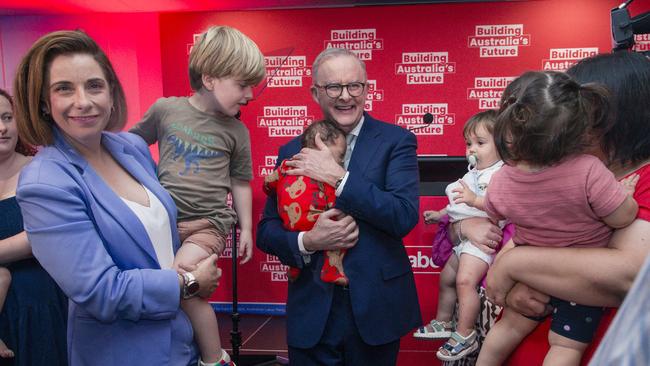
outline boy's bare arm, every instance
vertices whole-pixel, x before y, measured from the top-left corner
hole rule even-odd
[[[240,234],[238,255],[242,258],[239,264],[244,264],[250,260],[252,256],[252,247],[253,243],[252,236],[252,190],[249,181],[242,180],[231,178],[231,185],[234,209],[237,214],[239,225],[241,230]]]

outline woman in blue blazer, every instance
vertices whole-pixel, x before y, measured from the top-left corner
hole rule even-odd
[[[212,257],[201,263],[188,274],[179,274],[171,268],[171,260],[179,244],[176,228],[176,209],[172,200],[156,179],[155,168],[146,143],[134,134],[105,132],[120,130],[124,125],[126,108],[123,90],[107,57],[91,38],[79,31],[61,31],[45,35],[34,44],[20,63],[15,83],[16,112],[20,136],[30,144],[45,146],[21,173],[17,195],[34,255],[69,297],[68,344],[70,365],[188,365],[197,361],[191,325],[179,305],[183,297],[194,295],[208,296],[214,289],[220,274]]]

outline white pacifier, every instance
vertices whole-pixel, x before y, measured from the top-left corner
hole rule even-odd
[[[476,167],[478,163],[478,159],[476,155],[475,154],[471,154],[467,156],[467,159],[471,167]]]

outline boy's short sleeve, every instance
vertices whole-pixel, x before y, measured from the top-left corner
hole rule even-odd
[[[158,139],[158,126],[161,119],[160,112],[162,108],[163,101],[160,99],[153,104],[138,123],[129,130],[129,132],[136,134],[143,138],[148,145],[154,144]]]

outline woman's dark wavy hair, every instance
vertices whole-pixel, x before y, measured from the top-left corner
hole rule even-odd
[[[635,164],[650,158],[650,60],[641,54],[627,51],[620,51],[615,53],[599,55],[582,60],[570,68],[567,73],[580,83],[588,83],[595,82],[603,84],[610,91],[612,102],[612,108],[615,112],[614,127],[603,135],[601,144],[610,162],[615,162],[621,164]]]
[[[32,156],[36,154],[37,150],[33,147],[23,142],[18,135],[15,151],[23,155],[28,156]],[[8,100],[11,106],[13,111],[14,105],[13,100],[10,94],[5,90],[0,88],[0,95]]]
[[[596,84],[580,85],[565,73],[549,71],[545,72],[526,72],[506,87],[502,97],[501,104],[494,131],[495,144],[502,159],[510,163],[524,161],[537,166],[548,166],[561,162],[565,157],[584,152],[591,147],[594,138],[598,138],[611,129],[613,123],[610,113],[608,94],[605,88]]]

